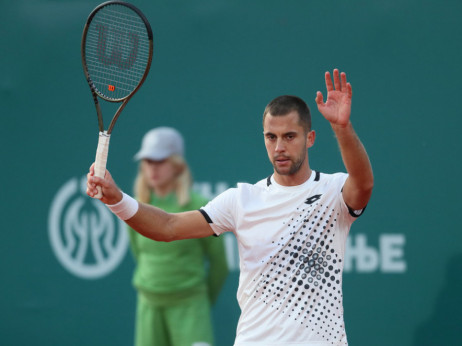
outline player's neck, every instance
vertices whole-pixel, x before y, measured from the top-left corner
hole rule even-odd
[[[273,176],[275,180],[279,185],[286,186],[295,186],[300,185],[306,182],[310,177],[312,173],[311,167],[307,166],[306,167],[302,167],[300,170],[293,174],[283,175],[278,174],[275,170]]]

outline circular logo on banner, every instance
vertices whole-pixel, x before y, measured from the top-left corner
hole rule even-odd
[[[88,279],[95,279],[100,278],[110,273],[119,265],[127,250],[128,240],[125,223],[120,220],[114,215],[98,200],[90,198],[86,195],[86,176],[80,180],[77,178],[73,178],[63,185],[54,197],[49,214],[48,229],[51,246],[59,262],[71,273],[81,278]]]

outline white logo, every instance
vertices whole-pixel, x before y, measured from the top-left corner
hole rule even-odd
[[[69,272],[83,279],[95,279],[100,278],[110,273],[119,265],[127,250],[128,240],[125,224],[110,212],[100,201],[89,198],[86,194],[86,176],[79,182],[78,178],[73,178],[63,185],[55,196],[51,206],[48,222],[48,232],[52,248],[58,260]]]

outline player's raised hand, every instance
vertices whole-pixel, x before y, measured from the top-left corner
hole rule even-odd
[[[122,198],[122,194],[120,190],[117,186],[108,170],[105,171],[105,177],[101,178],[94,175],[95,174],[94,163],[90,167],[89,173],[87,175],[87,190],[86,192],[88,196],[93,197],[98,193],[97,186],[101,187],[102,191],[102,196],[100,199],[104,204],[112,205],[118,203]]]
[[[329,72],[325,72],[325,78],[327,93],[327,99],[325,103],[324,102],[322,93],[318,90],[315,101],[321,114],[333,125],[345,126],[349,123],[351,111],[352,89],[351,84],[347,82],[346,76],[345,72],[339,73],[338,69],[334,69],[333,74],[333,82]]]

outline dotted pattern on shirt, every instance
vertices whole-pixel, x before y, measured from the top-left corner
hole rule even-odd
[[[265,268],[261,274],[254,297],[271,308],[317,333],[319,337],[334,344],[345,337],[344,332],[342,298],[342,260],[332,246],[335,237],[334,228],[339,215],[330,206],[315,203],[319,197],[306,201],[307,207],[297,208],[298,217],[284,223],[288,229],[287,236],[272,243],[280,248],[275,256],[268,261]]]

